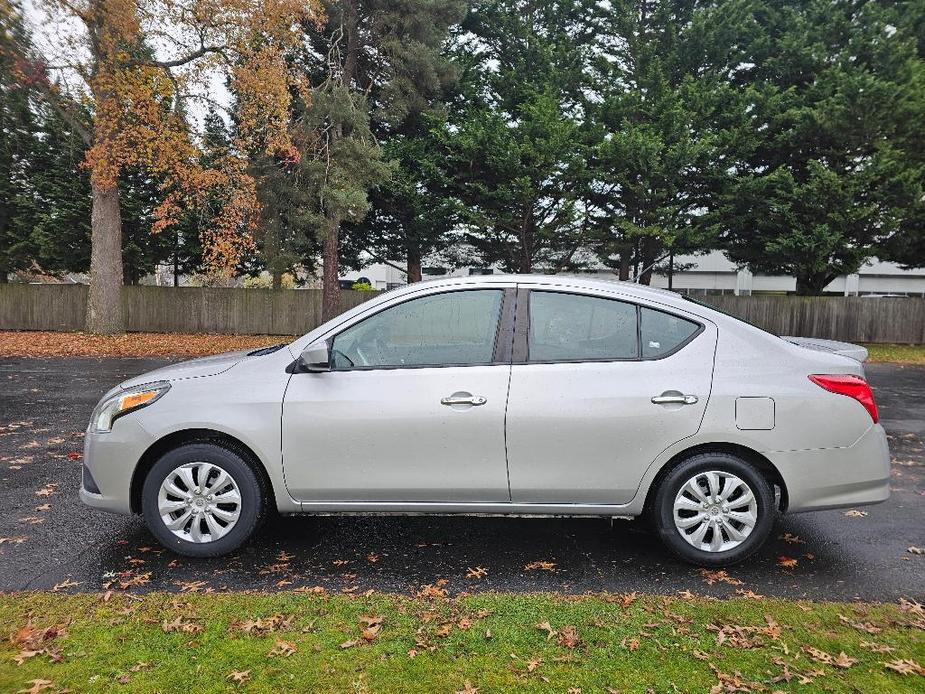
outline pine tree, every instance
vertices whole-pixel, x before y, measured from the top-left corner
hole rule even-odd
[[[798,294],[819,294],[836,277],[854,272],[901,230],[908,214],[921,201],[922,163],[907,158],[901,133],[907,132],[911,102],[922,104],[921,74],[916,65],[916,38],[898,17],[903,5],[847,0],[797,0],[763,5],[754,14],[755,31],[746,47],[747,56],[734,79],[753,96],[742,116],[737,149],[728,163],[735,174],[729,178],[715,216],[730,258],[760,272],[794,275]],[[912,126],[921,135],[921,121]]]
[[[587,0],[527,2],[522,0],[488,0],[473,3],[456,41],[454,56],[460,75],[459,95],[449,103],[449,125],[444,142],[448,168],[454,175],[453,193],[462,203],[465,240],[475,256],[469,261],[482,265],[500,264],[507,271],[524,272],[541,269],[555,272],[574,263],[575,252],[587,241],[587,228],[582,206],[587,178],[587,154],[583,109],[585,80],[595,40],[597,18],[603,13],[597,3]]]
[[[730,105],[736,104],[737,96],[727,77],[741,59],[735,47],[745,31],[741,2],[695,3],[670,0],[646,0],[641,2],[616,4],[603,23],[600,53],[594,64],[594,88],[587,107],[593,124],[590,149],[592,179],[588,201],[595,249],[601,261],[617,270],[621,280],[631,275],[648,285],[652,270],[670,253],[689,253],[711,248],[713,233],[702,212],[710,205],[710,183],[723,167],[723,120]]]
[[[7,48],[13,41],[28,45],[30,39],[24,25],[20,6],[7,0],[0,0],[0,282],[7,282],[10,273],[30,266],[35,250],[29,234],[23,232],[29,225],[21,223],[26,212],[21,208],[26,199],[28,160],[37,147],[34,118],[30,105],[28,92],[14,77],[15,54]]]

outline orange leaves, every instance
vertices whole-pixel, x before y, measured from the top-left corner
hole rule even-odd
[[[418,597],[436,599],[447,598],[448,592],[445,587],[448,583],[447,579],[439,579],[433,584],[424,584],[417,593]]]
[[[708,585],[712,585],[715,583],[720,582],[735,586],[743,585],[742,581],[733,577],[729,576],[725,570],[718,570],[700,569],[700,573]]]
[[[484,578],[489,573],[486,569],[480,566],[475,567],[468,567],[467,569],[466,578],[479,579]]]
[[[290,336],[247,336],[192,334],[136,333],[112,336],[92,335],[80,333],[23,331],[0,331],[0,352],[7,356],[45,357],[50,356],[203,356],[224,352],[259,347],[291,341]]]
[[[112,191],[124,169],[138,168],[154,175],[167,195],[155,211],[154,234],[177,222],[190,207],[200,213],[205,264],[214,272],[229,271],[253,244],[252,235],[259,206],[252,177],[246,172],[247,154],[261,151],[290,162],[299,158],[290,136],[289,127],[293,91],[307,101],[310,91],[302,73],[285,60],[286,51],[302,46],[306,24],[319,21],[324,13],[316,0],[199,0],[193,4],[139,0],[98,0],[81,9],[71,3],[59,3],[66,23],[85,25],[83,36],[60,57],[69,64],[87,56],[72,68],[86,79],[84,86],[65,97],[44,73],[36,77],[70,111],[91,113],[92,123],[81,131],[90,146],[84,160],[96,188]],[[226,73],[236,98],[238,139],[228,155],[205,164],[187,124],[183,100],[202,97],[220,72]],[[149,50],[153,35],[170,35],[170,41],[159,41],[156,53]]]
[[[18,665],[22,665],[25,661],[33,657],[44,654],[49,656],[52,661],[56,662],[62,659],[58,652],[51,648],[50,643],[55,639],[67,635],[65,625],[55,625],[40,629],[35,627],[30,620],[27,624],[15,631],[10,637],[10,642],[21,651],[12,657]]]

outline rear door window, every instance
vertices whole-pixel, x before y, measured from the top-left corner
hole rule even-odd
[[[610,360],[633,359],[638,358],[637,320],[636,305],[625,302],[584,295],[534,290],[530,292],[528,346],[529,362]]]
[[[695,322],[664,312],[641,306],[640,317],[640,329],[642,352],[642,358],[658,358],[676,350],[682,346],[700,331],[701,326]]]

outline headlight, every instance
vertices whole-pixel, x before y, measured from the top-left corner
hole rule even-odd
[[[113,423],[118,417],[151,404],[162,397],[169,390],[170,386],[168,382],[151,382],[113,395],[101,401],[94,410],[90,422],[90,431],[94,433],[110,432]]]

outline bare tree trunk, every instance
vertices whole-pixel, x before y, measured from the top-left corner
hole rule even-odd
[[[10,274],[5,271],[0,271],[0,284],[5,284],[9,282],[9,275]]]
[[[271,274],[272,289],[277,290],[282,289],[282,281],[283,275],[282,271],[274,270]]]
[[[654,244],[651,239],[647,237],[641,241],[641,265],[639,279],[639,283],[645,285],[650,285],[653,271],[653,266],[656,260],[655,253]]]
[[[324,240],[323,249],[323,277],[322,284],[323,288],[322,301],[322,321],[327,321],[335,317],[340,311],[340,289],[338,281],[339,218],[329,220],[328,232]]]
[[[123,274],[121,216],[118,189],[115,185],[104,190],[94,183],[92,190],[90,282],[87,305],[86,331],[96,334],[115,334],[124,332],[121,298]]]
[[[619,276],[619,280],[624,281],[628,281],[630,276],[630,270],[631,266],[630,259],[630,254],[628,250],[625,250],[620,253]]]
[[[826,273],[804,272],[797,272],[796,279],[796,294],[803,296],[818,296],[822,295],[824,289],[835,277]]]
[[[407,253],[407,282],[410,283],[420,282],[422,279],[422,263],[420,250],[416,247],[409,246]]]

